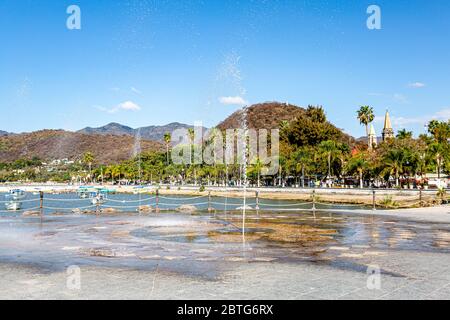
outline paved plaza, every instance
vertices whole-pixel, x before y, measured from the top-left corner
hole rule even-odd
[[[52,217],[43,222],[21,218],[1,220],[0,275],[0,299],[450,299],[450,226],[444,221],[427,221],[423,218],[417,221],[400,217],[379,215],[348,215],[319,213],[315,216],[304,213],[286,215],[267,213],[248,217],[244,239],[239,226],[239,216],[198,216],[168,215],[161,217],[145,217],[127,216],[94,218],[78,217]],[[74,275],[78,277],[74,288],[72,280]]]

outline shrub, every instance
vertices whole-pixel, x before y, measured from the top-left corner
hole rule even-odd
[[[384,199],[379,202],[379,205],[386,207],[398,207],[398,203],[395,201],[394,201],[392,196],[390,195],[389,195],[384,198]]]

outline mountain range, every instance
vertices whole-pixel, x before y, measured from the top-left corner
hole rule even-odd
[[[138,128],[135,129],[118,123],[111,123],[101,127],[95,128],[88,127],[78,131],[78,133],[87,134],[114,135],[125,135],[136,136],[139,134],[142,139],[148,140],[159,141],[163,142],[165,133],[170,132],[179,129],[189,129],[194,127],[192,126],[176,122],[161,126],[150,126]]]
[[[76,132],[60,130],[44,130],[27,133],[16,134],[0,131],[0,162],[10,162],[20,159],[29,159],[37,157],[43,160],[68,159],[75,160],[80,159],[85,152],[93,153],[98,163],[114,163],[130,158],[136,145],[136,136],[141,135],[141,151],[165,151],[163,138],[165,133],[172,132],[177,129],[188,129],[194,126],[175,122],[162,126],[148,126],[135,129],[118,123],[111,123],[98,128],[85,128]],[[270,102],[253,105],[245,110],[248,128],[261,129],[277,129],[282,121],[291,121],[306,113],[305,109],[294,105]],[[243,111],[241,110],[235,112],[220,123],[216,126],[221,130],[242,128]],[[346,141],[348,136],[344,134]]]

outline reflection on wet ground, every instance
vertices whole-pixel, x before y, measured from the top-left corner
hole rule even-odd
[[[242,229],[242,218],[239,212],[231,213],[185,215],[170,213],[148,215],[126,214],[99,217],[93,216],[68,215],[39,217],[0,217],[0,262],[31,264],[50,271],[61,269],[73,264],[142,269],[160,268],[193,276],[216,277],[223,269],[232,267],[232,263],[253,263],[264,262],[326,264],[336,268],[349,269],[365,273],[367,264],[375,258],[388,255],[393,251],[403,251],[448,253],[450,249],[450,227],[446,224],[427,223],[373,216],[365,216],[303,212],[280,214],[269,212],[254,213],[247,216],[244,233]]]

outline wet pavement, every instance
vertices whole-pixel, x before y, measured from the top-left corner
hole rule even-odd
[[[271,212],[249,213],[244,228],[241,214],[237,212],[189,215],[170,212],[142,215],[135,213],[104,216],[89,216],[68,214],[39,217],[4,216],[0,218],[0,284],[10,290],[0,292],[1,299],[15,296],[19,298],[148,298],[152,299],[183,298],[268,299],[409,298],[450,298],[450,224],[434,223],[397,218],[346,214],[299,212],[281,213]],[[81,292],[72,292],[65,287],[66,268],[73,265],[80,266],[83,277]],[[380,286],[371,289],[368,267],[380,268]],[[131,285],[137,288],[144,287],[139,291],[131,290]]]

